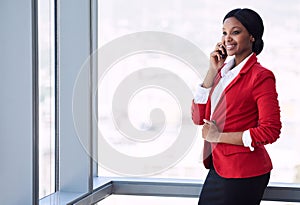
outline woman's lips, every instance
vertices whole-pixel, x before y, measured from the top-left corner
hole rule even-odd
[[[233,48],[237,45],[233,44],[230,44],[226,45],[226,50],[230,50],[235,49]]]

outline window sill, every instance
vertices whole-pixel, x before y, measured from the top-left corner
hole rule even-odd
[[[77,193],[63,192],[59,191],[43,198],[39,201],[39,205],[65,205],[74,200],[75,199],[79,198],[79,197],[83,196],[83,193]]]
[[[91,194],[81,193],[57,192],[40,200],[40,205],[64,205],[68,204],[81,205],[94,204],[104,199],[112,194],[121,195],[157,196],[174,197],[198,197],[203,184],[202,180],[173,179],[143,178],[132,178],[118,177],[114,178],[108,177],[94,177],[94,189]],[[296,202],[300,202],[300,184],[276,183],[270,183],[267,188],[263,198],[264,201],[275,201]]]

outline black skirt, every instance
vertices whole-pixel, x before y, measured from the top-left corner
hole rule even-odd
[[[198,205],[259,205],[263,196],[266,187],[267,187],[270,177],[270,173],[259,176],[248,178],[224,178],[218,175],[212,167],[209,172],[203,186],[199,199]]]

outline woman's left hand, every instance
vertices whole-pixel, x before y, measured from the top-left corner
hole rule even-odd
[[[213,121],[204,120],[205,124],[203,125],[202,132],[202,138],[207,141],[209,142],[213,142],[216,143],[220,142],[220,134],[217,127]]]

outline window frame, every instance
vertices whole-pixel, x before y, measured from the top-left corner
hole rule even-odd
[[[69,57],[65,58],[68,53],[72,53],[73,49],[85,51],[79,54],[80,58],[84,58],[92,53],[97,47],[97,0],[82,1],[78,0],[55,0],[55,44],[56,45],[55,52],[55,68],[57,72],[56,89],[56,112],[57,118],[55,131],[57,139],[56,150],[57,148],[56,167],[56,191],[55,193],[40,200],[39,202],[44,205],[49,204],[53,205],[64,204],[93,204],[98,202],[113,194],[148,196],[179,197],[198,197],[204,181],[199,180],[177,179],[133,178],[124,177],[118,178],[108,178],[97,176],[97,163],[90,157],[83,157],[84,162],[78,163],[68,163],[68,160],[62,160],[65,156],[71,160],[70,156],[77,155],[83,156],[87,154],[82,151],[74,138],[67,137],[62,143],[62,134],[61,129],[74,129],[64,125],[61,121],[62,114],[65,114],[62,106],[64,99],[62,99],[63,92],[61,92],[62,86],[68,87],[74,81],[64,82],[64,76],[61,75],[62,67],[74,59]],[[300,185],[288,183],[270,183],[267,188],[262,200],[271,201],[300,202]],[[90,30],[82,35],[83,39],[81,43],[68,44],[67,37],[71,35],[75,35],[72,29],[79,30],[83,30],[87,28]],[[97,126],[91,124],[89,132],[90,151],[97,152],[96,140]],[[92,117],[93,109],[97,109],[92,106],[92,97],[90,97],[85,103],[91,105],[93,108],[88,109],[89,115],[84,117]],[[70,23],[74,19],[82,19],[76,24],[76,28],[72,27],[64,26]],[[96,69],[91,69],[90,76],[93,82],[93,86],[96,86],[96,79],[91,77],[96,75]],[[83,174],[73,173],[74,169],[81,168],[82,165],[86,166]],[[70,181],[66,173],[71,173],[77,180]],[[77,145],[70,147],[66,146],[74,143]],[[70,3],[73,7],[67,7]],[[73,132],[67,134],[74,135]],[[70,71],[76,73],[79,71]],[[83,7],[88,9],[82,10]],[[92,68],[97,66],[91,65]],[[63,17],[64,21],[60,21]]]

